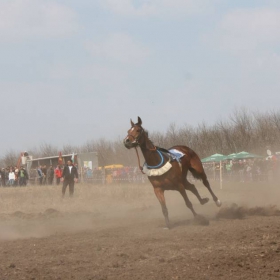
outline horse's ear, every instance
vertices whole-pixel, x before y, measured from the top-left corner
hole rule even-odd
[[[141,126],[142,125],[142,121],[140,117],[138,115],[138,123],[137,124]]]
[[[131,124],[132,128],[134,125],[133,121],[130,119]]]

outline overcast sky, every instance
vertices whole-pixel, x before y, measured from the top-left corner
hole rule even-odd
[[[280,110],[280,1],[272,0],[136,0],[0,0],[0,98],[1,134],[0,157],[8,150],[27,150],[44,142],[61,147],[65,144],[81,145],[92,139],[106,138],[114,140],[125,137],[131,118],[136,121],[138,116],[142,117],[144,127],[151,131],[165,131],[172,122],[179,127],[185,124],[195,125],[203,121],[210,124],[220,119],[227,119],[234,109],[243,106],[251,110]]]

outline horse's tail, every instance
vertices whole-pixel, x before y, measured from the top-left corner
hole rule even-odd
[[[189,170],[195,179],[202,180],[203,174],[197,172],[194,168],[190,167]]]

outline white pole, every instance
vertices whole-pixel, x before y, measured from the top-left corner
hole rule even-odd
[[[214,181],[216,181],[216,169],[215,162],[213,162],[213,173]]]
[[[222,189],[222,161],[220,161],[220,189]]]

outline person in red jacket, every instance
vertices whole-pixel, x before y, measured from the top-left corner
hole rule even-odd
[[[62,170],[60,166],[61,165],[57,165],[57,168],[55,170],[56,184],[57,185],[61,184],[60,183],[60,180],[62,176]]]

